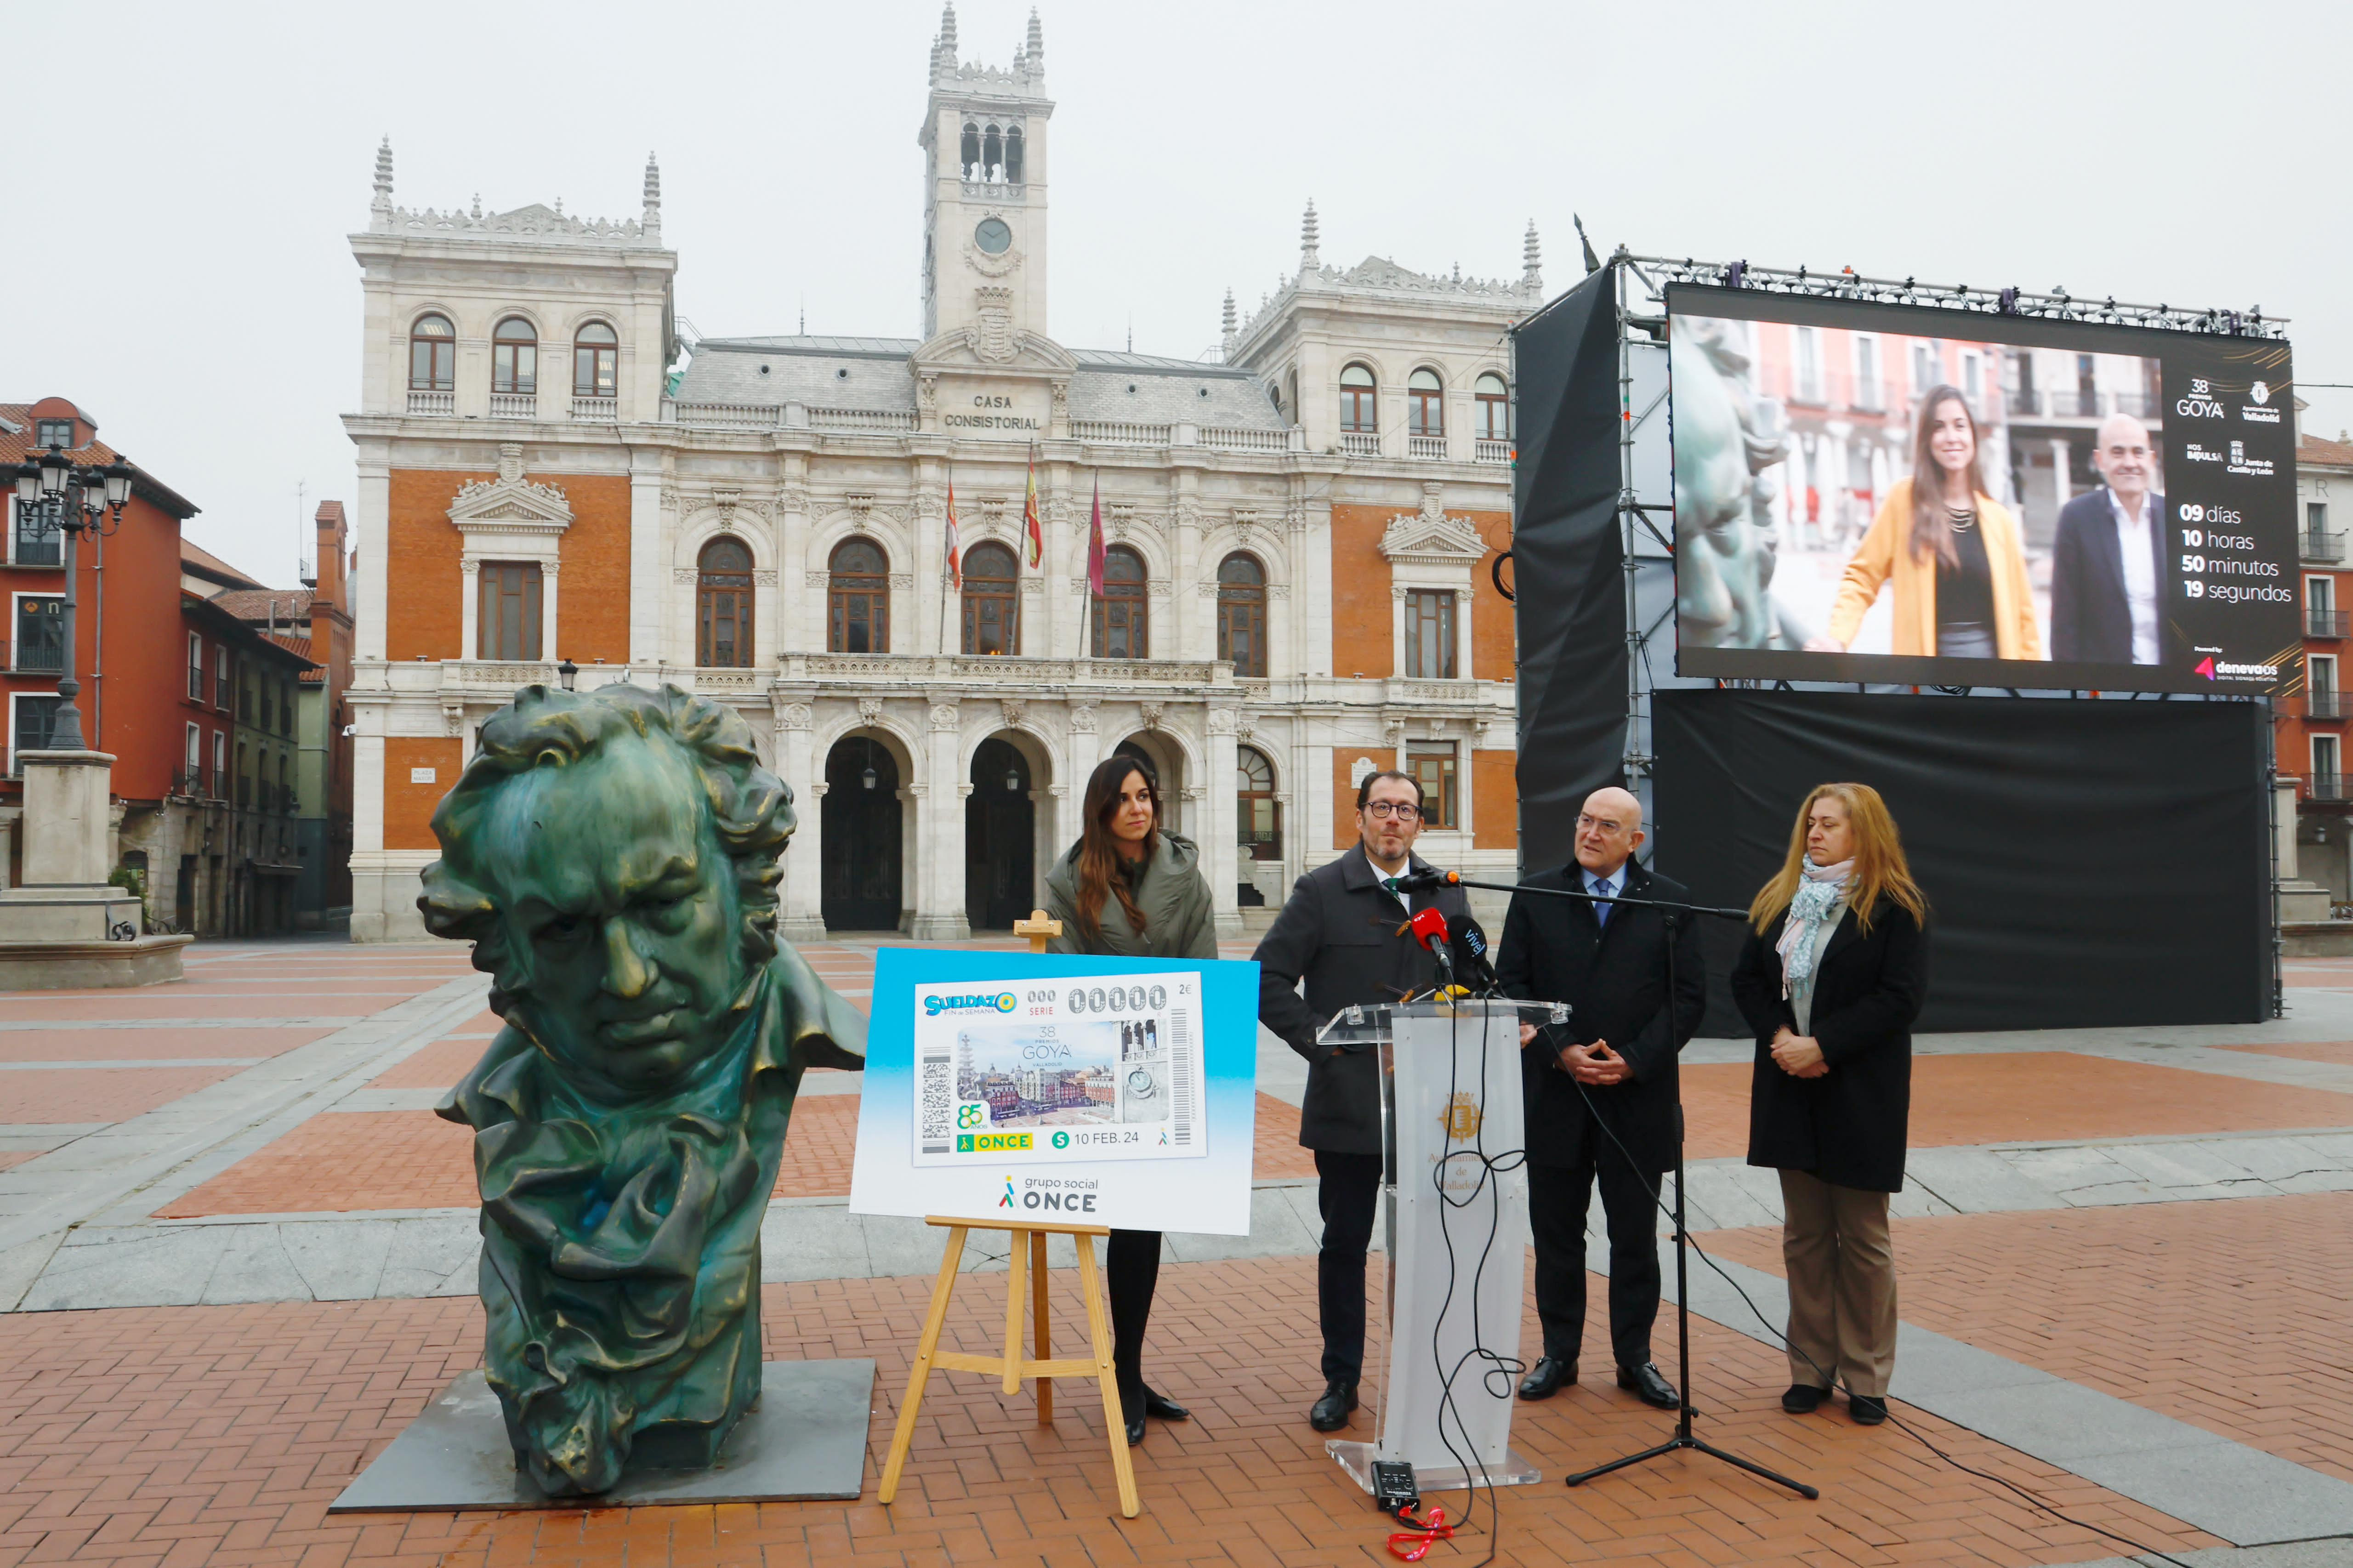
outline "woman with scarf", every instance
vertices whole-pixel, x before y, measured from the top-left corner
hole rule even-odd
[[[1211,893],[1199,868],[1200,853],[1193,842],[1160,827],[1161,802],[1154,772],[1134,755],[1116,754],[1098,766],[1089,779],[1082,809],[1082,837],[1052,867],[1046,879],[1047,913],[1061,922],[1061,933],[1050,943],[1052,952],[1113,957],[1217,960]],[[1129,1445],[1142,1443],[1147,1415],[1166,1420],[1187,1420],[1187,1410],[1145,1384],[1139,1364],[1160,1263],[1161,1232],[1112,1229],[1105,1263],[1116,1372]]]
[[[1866,784],[1820,784],[1810,794],[1796,823],[1784,865],[1751,903],[1751,928],[1730,981],[1734,997],[1757,1039],[1747,1163],[1778,1169],[1785,1206],[1784,1258],[1790,1304],[1788,1333],[1793,1384],[1781,1399],[1785,1411],[1808,1415],[1827,1400],[1833,1381],[1847,1390],[1851,1418],[1865,1426],[1884,1421],[1899,1321],[1888,1215],[1889,1196],[1902,1187],[1907,1131],[1912,1029],[1927,985],[1926,900],[1910,875],[1896,827],[1880,795]]]

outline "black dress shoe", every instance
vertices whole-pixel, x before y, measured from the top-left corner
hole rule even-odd
[[[1617,1383],[1620,1388],[1636,1393],[1644,1402],[1661,1408],[1676,1409],[1680,1403],[1676,1391],[1653,1363],[1646,1362],[1638,1366],[1620,1366],[1617,1372]]]
[[[1347,1425],[1349,1414],[1358,1407],[1357,1384],[1335,1381],[1329,1382],[1323,1395],[1312,1407],[1309,1417],[1311,1426],[1316,1430],[1324,1432],[1335,1431]]]
[[[1537,1400],[1549,1397],[1560,1388],[1577,1382],[1577,1369],[1574,1362],[1545,1355],[1537,1362],[1519,1385],[1518,1395],[1525,1400]]]
[[[1144,1440],[1146,1428],[1145,1415],[1140,1412],[1125,1421],[1125,1434],[1127,1444],[1132,1447],[1140,1445]]]
[[[1796,1415],[1810,1414],[1819,1408],[1828,1397],[1829,1390],[1804,1384],[1794,1384],[1781,1397],[1781,1406],[1787,1412]]]
[[[1166,1421],[1182,1421],[1189,1419],[1189,1410],[1145,1385],[1143,1405],[1145,1415]]]
[[[1876,1426],[1888,1420],[1888,1411],[1883,1396],[1850,1395],[1850,1415],[1855,1425]]]

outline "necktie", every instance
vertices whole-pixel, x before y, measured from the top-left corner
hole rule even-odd
[[[1607,903],[1597,903],[1594,907],[1598,922],[1605,928],[1614,907]],[[1615,890],[1613,882],[1608,879],[1602,879],[1595,884],[1594,891],[1605,899],[1612,896]]]

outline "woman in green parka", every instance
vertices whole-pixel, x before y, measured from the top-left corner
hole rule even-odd
[[[1161,803],[1155,777],[1148,763],[1121,753],[1097,766],[1084,792],[1082,839],[1056,861],[1046,879],[1046,908],[1063,928],[1050,944],[1053,952],[1097,956],[1215,961],[1218,957],[1210,889],[1199,868],[1200,852],[1195,843],[1160,828]],[[1187,1419],[1188,1411],[1145,1384],[1139,1363],[1160,1262],[1161,1233],[1113,1228],[1108,1241],[1105,1268],[1114,1342],[1114,1358],[1128,1443],[1141,1443],[1147,1415],[1169,1421]]]

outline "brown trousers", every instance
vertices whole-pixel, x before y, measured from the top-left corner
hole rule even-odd
[[[1820,1387],[1832,1375],[1852,1394],[1883,1397],[1892,1377],[1898,1328],[1897,1292],[1888,1215],[1890,1194],[1834,1185],[1799,1170],[1778,1171],[1785,1205],[1784,1259],[1790,1306],[1788,1331],[1793,1383]]]

